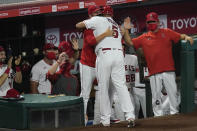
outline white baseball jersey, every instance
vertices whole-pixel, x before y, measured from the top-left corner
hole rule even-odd
[[[38,88],[39,93],[42,93],[51,94],[51,85],[50,81],[46,78],[46,75],[48,71],[51,67],[52,65],[47,64],[44,60],[40,60],[39,62],[34,65],[31,71],[31,81],[34,81],[39,83]]]
[[[14,79],[13,70],[11,69],[7,79],[5,81],[1,87],[0,85],[0,96],[6,96],[7,91],[12,88],[13,88],[13,83]],[[7,65],[4,65],[4,66],[0,68],[0,76],[3,75],[3,74],[7,68]]]
[[[135,86],[135,79],[138,79],[136,78],[135,77],[136,70],[139,70],[138,62],[137,60],[137,56],[133,55],[125,54],[124,62],[125,66],[125,71],[126,75],[125,73],[126,79],[126,84],[128,88],[130,88]]]
[[[98,49],[103,48],[113,48],[122,49],[121,41],[122,37],[120,33],[119,25],[110,17],[103,17],[99,16],[95,16],[90,19],[84,21],[85,24],[87,29],[92,29],[95,31],[93,32],[95,36],[96,37],[103,33],[109,28],[113,30],[115,34],[114,37],[107,37],[103,39],[103,40],[98,43],[95,49],[95,53],[96,51],[97,53]],[[109,44],[106,44],[107,43]]]

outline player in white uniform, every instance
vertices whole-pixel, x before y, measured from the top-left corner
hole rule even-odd
[[[111,28],[114,32],[114,36],[112,37],[107,37],[98,43],[95,49],[96,54],[97,56],[96,63],[97,77],[98,81],[98,85],[100,89],[100,102],[101,122],[103,126],[110,126],[110,121],[111,109],[108,91],[109,87],[109,83],[111,80],[118,94],[121,104],[121,108],[125,114],[126,119],[129,123],[128,127],[132,127],[135,125],[134,121],[135,117],[134,110],[134,106],[131,102],[131,101],[128,90],[126,86],[125,74],[124,65],[124,58],[122,50],[121,39],[122,38],[118,24],[111,18],[113,11],[111,7],[107,6],[105,7],[104,8],[104,13],[106,17],[95,16],[90,19],[84,21],[77,24],[76,26],[77,28],[81,28],[94,29],[94,35],[97,36],[106,31],[106,29]]]
[[[46,45],[45,43],[43,50],[44,58],[38,62],[34,65],[31,71],[31,78],[30,83],[31,89],[31,93],[36,93],[51,94],[51,83],[46,77],[46,75],[48,71],[55,62],[56,57],[57,57],[55,53],[55,48],[53,44],[47,43]]]
[[[112,35],[112,30],[105,30],[107,31],[103,33],[96,37],[94,36],[93,31],[92,29],[85,29],[83,35],[83,46],[81,54],[80,65],[80,69],[81,87],[81,91],[80,96],[83,97],[84,103],[84,113],[86,117],[85,122],[86,124],[88,119],[86,114],[87,110],[87,106],[90,94],[92,88],[93,82],[96,78],[95,64],[96,62],[96,55],[94,51],[96,44],[108,35]],[[89,18],[102,14],[100,8],[94,5],[90,6],[89,5],[88,12]],[[96,108],[95,110],[97,110]]]
[[[16,68],[16,73],[14,73],[14,71],[10,68],[12,67],[12,63],[13,57],[9,57],[11,58],[9,59],[7,64],[5,64],[6,55],[4,54],[6,54],[4,49],[1,45],[0,48],[0,96],[6,96],[7,92],[9,89],[13,88],[13,82],[15,81],[17,83],[21,83],[22,81],[22,76],[20,68],[18,66],[21,60],[21,56],[19,56],[19,58],[15,60]]]

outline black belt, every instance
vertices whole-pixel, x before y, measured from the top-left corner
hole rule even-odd
[[[145,89],[145,87],[144,87],[136,87],[134,88]]]

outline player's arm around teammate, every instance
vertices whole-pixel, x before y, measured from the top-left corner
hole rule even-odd
[[[98,43],[106,37],[108,37],[113,36],[113,32],[109,27],[105,32],[100,35],[96,37],[95,36],[96,42],[97,43]],[[86,24],[85,26],[84,22],[80,22],[76,24],[76,28],[79,29],[81,29],[86,28]]]

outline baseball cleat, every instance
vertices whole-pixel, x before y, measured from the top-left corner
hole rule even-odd
[[[115,120],[110,120],[110,123],[115,124],[116,123],[120,123],[120,120],[118,119],[113,119]]]
[[[129,119],[128,122],[128,128],[132,128],[135,127],[135,120],[133,119]]]

